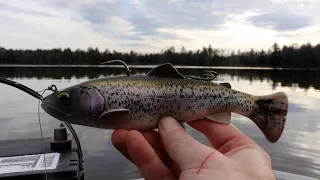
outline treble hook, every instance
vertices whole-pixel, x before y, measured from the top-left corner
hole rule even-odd
[[[216,78],[218,73],[214,71],[206,70],[203,71],[208,73],[209,74],[205,74],[203,75],[207,75],[208,78],[202,78],[189,75],[184,76],[187,78],[188,78],[200,80],[212,81],[213,80]]]
[[[106,61],[100,64],[108,64],[116,62],[122,63],[121,64],[125,66],[123,67],[125,67],[127,72],[127,76],[130,76],[131,75],[131,71],[125,62],[121,60],[109,60],[111,61]]]

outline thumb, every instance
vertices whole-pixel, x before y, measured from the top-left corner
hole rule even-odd
[[[181,170],[194,169],[198,169],[202,167],[204,163],[204,161],[208,161],[209,159],[215,161],[219,164],[225,161],[225,157],[221,153],[217,151],[212,148],[200,143],[188,134],[185,130],[176,120],[171,117],[165,117],[160,120],[159,127],[159,133],[163,144],[166,151],[170,157],[178,166]]]

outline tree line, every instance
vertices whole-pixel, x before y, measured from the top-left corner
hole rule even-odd
[[[271,67],[296,68],[320,68],[320,44],[312,45],[310,43],[306,43],[299,46],[295,44],[289,45],[285,45],[281,47],[275,42],[271,47],[266,50],[262,49],[258,50],[251,49],[250,51],[233,51],[227,55],[224,50],[223,50],[209,46],[195,51],[187,50],[183,46],[181,50],[177,50],[172,45],[169,49],[162,50],[158,53],[139,53],[132,51],[123,53],[115,50],[111,51],[107,49],[102,52],[97,48],[90,47],[86,50],[82,50],[78,49],[73,51],[69,48],[62,49],[58,48],[46,50],[40,49],[33,50],[11,49],[6,49],[0,46],[0,64],[41,64],[48,65],[71,64],[78,65],[82,64],[97,65],[102,62],[114,59],[120,59],[131,65],[148,65],[161,64],[166,62],[170,62],[175,65],[189,65],[212,66],[238,66]]]

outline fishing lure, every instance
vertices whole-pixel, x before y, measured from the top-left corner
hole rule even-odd
[[[285,125],[288,108],[288,98],[284,92],[278,92],[273,94],[260,96],[253,95],[232,89],[230,83],[215,83],[207,79],[184,76],[170,63],[165,63],[154,68],[144,75],[131,75],[129,70],[126,75],[93,79],[72,86],[55,92],[43,98],[41,106],[49,115],[62,121],[74,124],[92,127],[108,129],[120,129],[118,128],[141,130],[148,130],[157,128],[159,120],[164,116],[171,116],[181,123],[193,121],[204,117],[212,121],[227,124],[231,123],[231,112],[236,113],[244,116],[252,120],[261,130],[269,141],[273,143],[279,139],[283,131]]]

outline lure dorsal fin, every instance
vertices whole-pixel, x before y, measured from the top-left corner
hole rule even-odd
[[[168,62],[168,63],[163,64],[156,67],[150,70],[147,74],[149,76],[155,76],[164,77],[168,77],[184,79],[186,78],[179,72],[178,71],[172,64]]]
[[[227,88],[231,89],[231,87],[230,83],[226,83],[228,82],[224,83],[218,83],[221,85]]]

